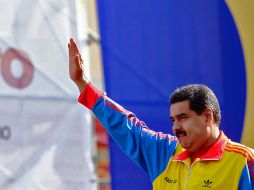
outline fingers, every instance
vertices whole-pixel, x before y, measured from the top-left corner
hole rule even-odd
[[[68,43],[68,47],[71,54],[75,54],[79,53],[79,50],[76,44],[76,43],[73,38],[70,38],[70,42]]]
[[[82,57],[76,44],[74,40],[72,39],[74,38],[70,38],[70,40],[68,44],[69,54],[69,64],[70,66],[75,65],[79,68],[82,69],[83,67],[83,62]]]
[[[82,69],[83,69],[83,61],[80,55],[81,54],[77,54],[75,58],[76,62],[77,62],[79,67]]]
[[[80,55],[78,53],[75,57],[75,61],[79,63],[80,65],[81,60],[80,59]]]

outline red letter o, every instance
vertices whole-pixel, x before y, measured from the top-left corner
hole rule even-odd
[[[19,50],[12,48],[10,48],[3,54],[1,67],[2,75],[4,79],[10,86],[20,89],[27,87],[32,81],[34,74],[34,67],[31,62],[27,55],[23,52]],[[14,76],[11,70],[11,65],[13,60],[15,60],[15,59],[19,60],[22,65],[23,69],[23,72],[21,76],[17,78],[17,77]]]

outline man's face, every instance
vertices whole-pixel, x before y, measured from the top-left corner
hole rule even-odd
[[[203,113],[199,115],[194,111],[189,109],[189,101],[188,100],[184,101],[175,103],[170,106],[170,118],[173,123],[173,131],[179,142],[182,146],[184,148],[191,152],[193,152],[197,150],[206,144],[208,139],[208,129],[206,121],[207,121],[205,114],[206,113]]]

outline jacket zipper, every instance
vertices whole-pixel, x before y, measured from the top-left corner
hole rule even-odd
[[[186,185],[188,180],[189,179],[192,168],[193,167],[189,166],[191,167],[187,166],[188,168],[188,173],[185,180],[184,185],[184,190],[186,189]]]
[[[194,161],[189,167],[186,163],[185,165],[186,165],[188,169],[188,173],[185,180],[184,186],[184,190],[186,190],[186,186],[190,176],[193,166],[194,165],[196,161]]]

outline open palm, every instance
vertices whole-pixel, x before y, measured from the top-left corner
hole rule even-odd
[[[69,54],[69,75],[70,77],[73,81],[79,88],[81,91],[87,83],[87,80],[85,76],[84,75],[84,64],[81,55],[77,46],[74,40],[71,38],[68,44]]]

